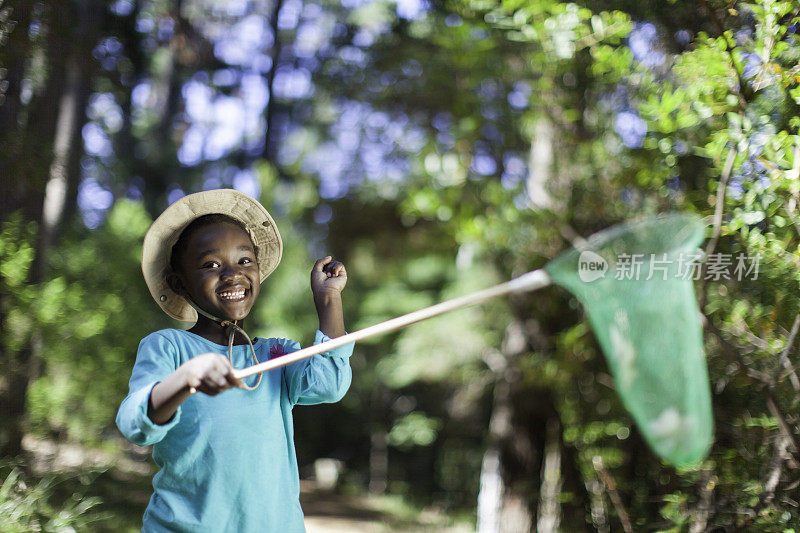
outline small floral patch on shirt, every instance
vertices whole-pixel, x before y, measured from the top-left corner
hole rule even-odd
[[[285,355],[283,345],[275,343],[270,349],[270,358],[273,358]]]

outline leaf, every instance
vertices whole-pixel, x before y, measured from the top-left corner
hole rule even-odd
[[[755,211],[751,212],[746,212],[742,214],[738,217],[742,222],[747,225],[751,225],[756,224],[762,221],[765,217],[765,213],[762,211]]]

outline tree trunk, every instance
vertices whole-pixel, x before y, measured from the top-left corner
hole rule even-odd
[[[153,74],[153,87],[159,94],[157,101],[161,103],[155,112],[161,117],[153,133],[154,141],[151,146],[151,155],[148,159],[152,162],[142,174],[145,186],[144,203],[145,207],[152,218],[158,217],[165,207],[165,202],[171,183],[181,183],[183,171],[176,163],[177,158],[173,127],[176,115],[181,111],[181,95],[184,79],[182,72],[180,57],[184,50],[192,47],[191,25],[181,15],[183,0],[176,0],[171,10],[173,18],[176,22],[175,34],[170,42],[167,56],[159,71]]]
[[[388,430],[391,426],[391,422],[388,416],[391,393],[387,387],[379,382],[376,382],[372,390],[370,401],[371,406],[369,423],[371,428],[370,439],[369,464],[369,476],[368,489],[371,494],[384,494],[388,488],[389,468],[389,457]]]
[[[42,279],[48,253],[54,241],[56,231],[62,219],[68,197],[69,183],[78,181],[79,177],[69,172],[71,162],[78,148],[77,144],[80,138],[76,134],[83,123],[81,116],[85,116],[85,104],[81,107],[82,88],[87,83],[75,53],[67,59],[66,80],[61,94],[53,148],[53,157],[50,167],[43,203],[37,259],[34,263],[34,268],[32,276],[33,283]]]
[[[274,164],[275,159],[273,146],[274,142],[274,132],[273,123],[277,104],[275,98],[273,89],[274,85],[275,74],[279,64],[282,47],[282,42],[279,35],[278,20],[280,10],[283,4],[283,0],[273,0],[274,4],[270,17],[270,27],[273,34],[273,43],[269,55],[272,62],[267,78],[268,99],[266,111],[266,128],[264,140],[263,158]]]
[[[540,353],[552,352],[540,323],[532,318],[519,318],[506,329],[501,353],[490,354],[483,359],[496,375],[487,449],[484,455],[480,476],[477,531],[481,533],[527,533],[535,529],[539,531],[578,530],[585,527],[586,513],[562,515],[559,501],[563,489],[574,496],[576,505],[583,508],[587,499],[584,492],[582,477],[573,464],[575,460],[570,449],[565,446],[562,437],[562,425],[550,389],[529,386],[515,363],[520,359],[528,355],[532,349]]]
[[[491,446],[485,452],[482,460],[477,508],[477,533],[495,533],[500,531],[500,509],[502,504],[503,484],[500,463],[499,451],[496,446]],[[494,421],[494,412],[492,418]]]
[[[533,139],[531,141],[529,155],[529,171],[526,186],[529,203],[535,209],[553,209],[555,204],[551,190],[552,186],[554,153],[554,128],[548,117],[542,116],[536,123]]]
[[[60,74],[63,73],[50,50],[59,49],[59,32],[50,30],[45,58],[47,70],[50,77],[43,95],[32,94],[30,102],[23,106],[18,87],[12,90],[12,107],[3,111],[3,121],[11,124],[9,132],[0,132],[5,142],[11,136],[11,142],[3,144],[6,158],[4,168],[8,173],[9,190],[4,195],[3,210],[4,220],[8,220],[11,213],[20,212],[24,221],[40,221],[41,217],[48,164],[57,112],[56,86],[61,86]],[[14,456],[20,453],[24,422],[26,392],[29,380],[29,364],[33,347],[33,339],[29,330],[10,332],[4,315],[1,328],[4,338],[27,336],[21,348],[13,349],[5,341],[2,356],[7,372],[0,389],[0,456]],[[34,51],[30,46],[28,35],[32,12],[29,12],[25,26],[17,26],[10,36],[18,51],[27,55],[14,59],[20,62],[15,68],[20,69],[9,82],[20,82],[26,76],[25,67]],[[38,274],[32,270],[28,273],[31,283],[36,283]],[[23,146],[30,150],[29,154],[20,153]]]
[[[144,183],[143,177],[149,174],[146,161],[137,152],[139,148],[133,133],[133,90],[147,75],[147,59],[142,48],[142,35],[136,29],[136,23],[141,12],[141,0],[134,0],[132,10],[126,15],[118,18],[119,37],[123,47],[123,55],[130,60],[131,69],[121,81],[121,85],[118,98],[122,116],[122,123],[119,131],[113,138],[114,155],[119,162],[118,169],[115,173],[115,178],[112,191],[115,198],[124,198],[131,189],[131,185],[135,184],[144,197],[146,191],[142,190]]]
[[[591,501],[591,513],[592,523],[595,529],[599,533],[610,533],[610,529],[602,485],[597,478],[585,479],[587,493],[589,493]]]
[[[388,440],[386,431],[376,431],[371,434],[369,461],[369,482],[368,489],[371,494],[385,494],[388,483]]]
[[[515,406],[513,398],[519,379],[518,373],[513,366],[513,361],[526,347],[521,326],[516,322],[507,327],[502,354],[498,353],[487,359],[487,363],[496,375],[493,397],[492,412],[489,425],[489,442],[482,463],[478,501],[477,533],[527,533],[531,531],[533,517],[525,494],[515,487],[515,481],[526,474],[530,463],[530,454],[523,451],[525,435],[516,426]]]
[[[0,72],[0,146],[4,147],[0,153],[0,176],[4,192],[0,197],[0,219],[8,221],[10,214],[18,209],[25,185],[18,180],[19,176],[14,173],[14,163],[19,158],[22,145],[21,129],[23,106],[21,96],[26,64],[31,55],[31,41],[29,35],[29,28],[34,5],[34,1],[18,1],[15,6],[11,7],[8,21],[0,24],[0,67],[4,68],[6,72]]]
[[[532,464],[530,453],[520,453],[520,448],[525,448],[525,432],[516,426],[512,390],[515,380],[512,372],[507,370],[498,379],[495,385],[493,406],[489,430],[489,444],[483,458],[478,499],[478,518],[477,529],[478,533],[530,533],[534,519],[530,506],[531,498],[521,486],[520,480],[530,475]]]
[[[33,173],[30,180],[23,179],[17,180],[25,189],[26,202],[22,207],[24,219],[39,221],[35,255],[29,275],[29,282],[35,286],[43,280],[46,273],[48,253],[54,242],[72,188],[76,188],[79,166],[75,164],[80,149],[81,129],[84,122],[92,60],[90,52],[99,23],[95,18],[102,10],[88,3],[81,3],[75,12],[66,5],[50,6],[44,21],[48,26],[52,74],[43,98],[27,123],[25,138],[35,139],[40,146],[53,146],[48,171],[41,173],[47,180],[36,179],[37,171],[49,150],[43,150],[31,165],[22,169]],[[3,419],[3,429],[0,435],[0,456],[17,456],[22,450],[21,444],[25,426],[26,400],[28,386],[33,376],[38,373],[39,357],[42,342],[41,333],[34,327],[22,349],[13,354],[5,345],[3,357],[9,369],[0,398],[0,415]],[[63,63],[56,58],[65,56],[67,60]],[[0,326],[5,331],[8,326],[4,321]],[[54,117],[52,121],[35,119]]]
[[[541,473],[541,484],[537,526],[537,533],[555,533],[559,530],[560,518],[560,511],[559,496],[561,492],[562,480],[561,465],[562,459],[560,437],[561,428],[558,420],[552,419],[547,423],[544,462]]]

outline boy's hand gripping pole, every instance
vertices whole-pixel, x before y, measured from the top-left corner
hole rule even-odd
[[[385,333],[397,330],[420,321],[451,311],[479,303],[494,298],[517,292],[532,291],[550,285],[551,281],[545,270],[536,270],[522,275],[507,282],[473,293],[442,302],[360,330],[330,340],[320,344],[311,346],[234,372],[234,377],[240,379],[290,364],[339,347]]]

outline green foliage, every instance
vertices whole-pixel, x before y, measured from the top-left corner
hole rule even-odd
[[[99,498],[85,497],[78,493],[72,494],[65,502],[55,503],[55,490],[60,481],[54,477],[48,477],[29,484],[19,468],[2,468],[3,479],[0,485],[0,516],[4,517],[0,523],[0,533],[28,533],[38,531],[52,533],[73,533],[77,531],[86,531],[99,521],[105,520],[109,517],[93,510],[100,502]]]
[[[717,444],[712,452],[715,494],[745,494],[744,488],[761,483],[775,450],[764,444],[781,433],[772,416],[741,418],[744,412],[765,413],[764,400],[750,369],[755,365],[762,376],[775,376],[792,321],[797,314],[798,231],[795,224],[798,199],[797,76],[797,2],[739,2],[735,11],[701,12],[724,22],[726,33],[718,35],[714,24],[699,24],[689,44],[679,46],[662,33],[660,24],[671,24],[664,12],[654,22],[662,39],[651,41],[652,51],[663,53],[663,62],[650,64],[627,44],[641,23],[624,9],[603,11],[563,2],[463,2],[448,3],[449,13],[458,13],[462,23],[441,25],[432,43],[434,59],[422,65],[420,78],[398,72],[407,57],[415,57],[415,39],[427,38],[427,34],[387,35],[383,42],[393,61],[374,60],[374,65],[398,79],[391,90],[375,85],[351,97],[368,100],[390,114],[403,112],[428,133],[426,144],[417,154],[409,154],[412,172],[398,208],[408,226],[434,220],[479,261],[499,265],[500,278],[540,265],[561,250],[564,225],[586,235],[621,219],[675,208],[711,217],[720,208],[719,240],[713,252],[759,258],[758,278],[725,278],[702,280],[697,285],[708,321],[706,345],[717,410]],[[695,522],[703,486],[696,472],[669,472],[638,452],[641,440],[616,398],[588,327],[576,323],[577,301],[546,293],[510,310],[515,319],[539,322],[557,347],[528,351],[517,365],[526,385],[548,389],[555,403],[565,444],[577,450],[577,468],[588,482],[596,478],[591,458],[600,454],[625,494],[631,494],[634,521],[642,526],[665,520],[678,531]],[[455,332],[458,340],[491,315],[485,312],[478,322],[462,319],[405,332],[375,367],[388,386],[409,388],[414,382],[447,383],[461,375],[476,378],[476,358],[450,358],[437,370],[438,359],[425,362],[426,351],[439,354],[441,331]],[[527,200],[524,188],[500,182],[504,159],[511,153],[527,154],[544,116],[552,125],[553,177],[547,185],[553,201],[547,209],[519,209]],[[734,498],[716,507],[707,524],[780,528],[798,517],[772,497]],[[636,114],[647,124],[639,147],[627,148],[613,125],[621,108]],[[511,109],[501,100],[517,82],[531,88],[525,110]],[[797,403],[786,374],[774,385],[784,413],[793,413]],[[478,175],[471,167],[481,143],[498,166],[496,172]],[[452,143],[443,146],[432,123],[439,112],[450,114]],[[396,284],[370,303],[403,296]],[[754,518],[742,517],[736,510],[751,505],[763,510]],[[488,79],[501,88],[493,97],[480,98]],[[431,97],[423,103],[404,90],[407,83]],[[680,16],[697,16],[697,5],[679,4]],[[777,490],[787,490],[792,476],[784,469]],[[637,479],[625,471],[652,472]],[[491,127],[502,132],[502,139],[487,134]],[[442,89],[457,79],[457,92]],[[740,362],[731,359],[730,350],[742,354]],[[436,99],[444,91],[451,100]],[[382,54],[380,42],[373,53]]]
[[[105,224],[95,231],[91,239],[79,237],[65,240],[52,255],[53,276],[40,284],[35,315],[44,334],[41,358],[48,371],[31,385],[28,397],[30,422],[37,431],[62,433],[77,441],[95,444],[102,442],[104,431],[110,428],[119,403],[127,391],[127,383],[139,340],[150,332],[170,325],[151,299],[140,273],[141,241],[150,221],[141,204],[120,200],[111,211]]]
[[[313,342],[313,332],[318,327],[313,308],[313,301],[309,285],[309,279],[313,262],[300,236],[287,220],[277,220],[284,244],[283,257],[279,268],[264,281],[258,301],[251,314],[255,327],[253,334],[262,337],[278,337],[294,339],[307,343]]]
[[[409,448],[413,446],[429,446],[437,439],[437,432],[441,426],[441,422],[427,417],[423,414],[418,412],[412,412],[397,420],[388,435],[388,441],[390,445],[400,448]]]
[[[0,237],[0,288],[2,313],[5,317],[5,326],[2,331],[3,335],[2,344],[4,350],[13,353],[19,351],[28,339],[33,328],[31,320],[32,305],[36,298],[36,287],[27,283],[35,253],[34,245],[36,226],[32,223],[26,222],[18,215],[2,223]],[[3,359],[2,364],[9,364],[10,359]],[[9,369],[2,369],[5,375]]]

